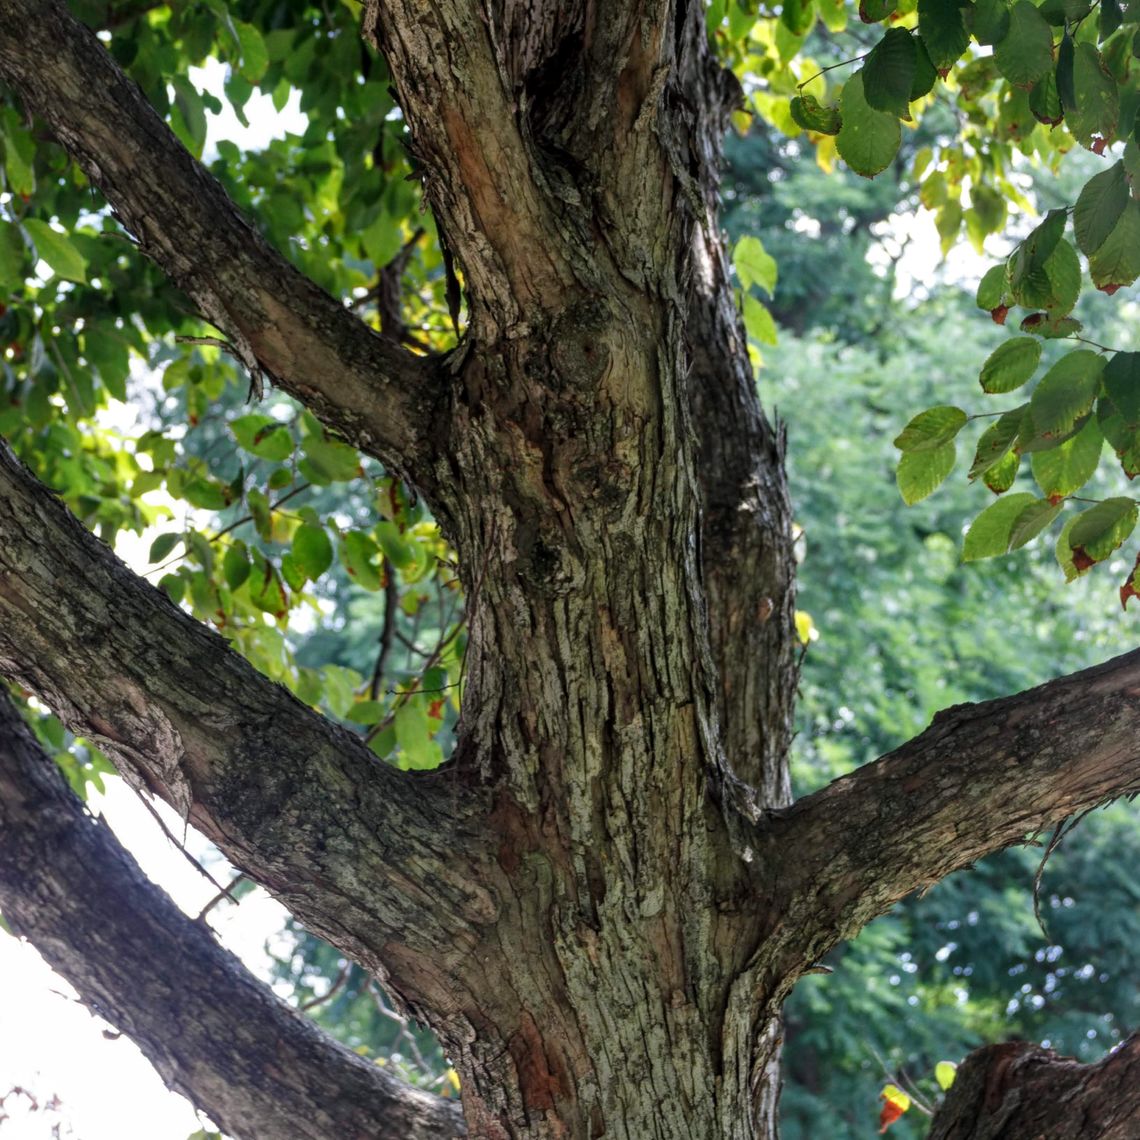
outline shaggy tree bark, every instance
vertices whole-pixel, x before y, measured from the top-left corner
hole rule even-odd
[[[440,772],[420,778],[382,768],[356,740],[303,708],[122,566],[10,458],[0,452],[0,673],[31,688],[74,729],[94,737],[130,778],[168,800],[312,927],[372,970],[439,1032],[461,1074],[469,1131],[488,1140],[748,1140],[775,1137],[781,1005],[797,978],[835,943],[908,892],[1103,798],[1139,787],[1133,742],[1140,719],[1140,661],[1134,656],[1004,702],[950,711],[912,744],[791,808],[786,758],[794,683],[793,564],[781,438],[758,407],[714,217],[719,138],[734,93],[709,54],[701,4],[367,0],[362,29],[386,56],[437,225],[465,271],[471,324],[447,357],[413,357],[361,327],[264,245],[58,0],[7,0],[0,8],[0,74],[85,168],[141,243],[234,342],[235,350],[360,446],[412,475],[460,554],[471,624],[458,749]],[[254,1123],[241,1136],[281,1135]]]

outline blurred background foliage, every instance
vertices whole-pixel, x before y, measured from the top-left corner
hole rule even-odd
[[[173,600],[213,626],[266,673],[366,737],[379,758],[404,767],[434,767],[450,750],[463,681],[463,600],[447,542],[399,477],[348,449],[283,396],[251,405],[246,382],[187,302],[132,246],[78,171],[7,101],[0,108],[4,180],[0,204],[0,432],[93,530],[128,547]],[[755,312],[750,322],[764,403],[788,423],[790,473],[802,554],[799,604],[816,636],[805,645],[793,766],[800,795],[905,742],[946,705],[1006,695],[1130,648],[1129,620],[1116,609],[1115,572],[1063,584],[1050,548],[1041,540],[1007,558],[962,565],[962,534],[990,493],[959,478],[918,508],[904,508],[895,484],[895,435],[911,413],[933,403],[969,403],[983,359],[1007,335],[974,307],[971,269],[942,270],[930,248],[968,224],[912,172],[923,151],[946,147],[959,125],[950,102],[934,102],[888,169],[871,182],[838,167],[824,145],[779,131],[794,81],[769,70],[729,142],[722,221],[733,241],[756,237],[777,265],[756,270],[778,337]],[[1138,1023],[1135,950],[1140,944],[1140,829],[1130,803],[1090,814],[1047,863],[1039,899],[1048,934],[1035,921],[1031,886],[1047,835],[955,876],[873,924],[797,987],[787,1010],[783,1135],[789,1140],[847,1140],[874,1132],[879,1088],[889,1079],[934,1099],[933,1067],[989,1040],[1020,1035],[1090,1060]],[[353,4],[273,0],[166,4],[75,2],[180,135],[286,255],[380,331],[413,347],[452,348],[464,316],[430,214],[421,212],[419,184],[382,61],[360,41]],[[295,924],[277,946],[276,984],[340,1039],[419,1084],[455,1093],[445,1057],[365,973]],[[1009,158],[999,185],[1047,208],[1072,201],[1089,172],[1088,154],[1043,176]],[[81,792],[111,771],[99,753],[32,704],[35,727]],[[267,102],[291,124],[266,144],[239,147],[210,126],[219,111],[241,124],[267,117]],[[1125,328],[1120,303],[1093,292],[1075,310],[1087,329]],[[806,49],[824,64],[849,51],[818,29]],[[806,41],[775,31],[764,57],[791,60]],[[1033,223],[1023,213],[986,247],[1002,255]],[[939,209],[939,239],[911,235],[923,202]],[[914,1109],[892,1127],[899,1138],[921,1136],[925,1120]],[[720,12],[745,40],[753,23],[732,0]]]

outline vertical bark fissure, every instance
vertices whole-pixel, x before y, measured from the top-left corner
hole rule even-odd
[[[471,608],[466,689],[455,768],[492,794],[498,849],[483,873],[498,914],[483,930],[461,1001],[435,1020],[464,1076],[465,1106],[474,1135],[519,1140],[543,1137],[752,1137],[772,1134],[779,1027],[756,993],[756,965],[769,893],[734,848],[732,820],[740,806],[756,807],[726,770],[719,717],[746,716],[745,728],[728,727],[741,778],[758,778],[761,806],[785,803],[788,634],[791,624],[787,521],[778,443],[759,412],[722,260],[709,231],[722,96],[706,123],[694,109],[717,82],[697,4],[641,11],[632,6],[556,6],[531,21],[513,4],[491,5],[474,32],[466,6],[440,2],[415,26],[400,4],[368,6],[364,24],[387,55],[424,174],[426,195],[461,265],[469,291],[472,322],[454,365],[447,433],[432,480],[440,520],[460,553]],[[740,610],[756,601],[754,574],[731,563],[762,558],[762,590],[777,595],[768,639],[748,639]],[[759,671],[720,689],[714,670],[740,651],[768,654]],[[713,507],[715,563],[702,558],[701,512]],[[698,464],[740,462],[745,472],[703,479]],[[707,598],[733,611],[716,615],[711,653]],[[777,730],[766,740],[760,726],[774,707]],[[711,565],[719,586],[710,596],[704,578]],[[609,91],[608,107],[585,94]]]

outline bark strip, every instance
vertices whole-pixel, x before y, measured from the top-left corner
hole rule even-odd
[[[928,729],[905,745],[795,804],[785,817],[772,819],[763,840],[774,859],[780,850],[797,852],[794,862],[786,861],[787,929],[801,932],[797,940],[811,962],[913,890],[925,888],[983,856],[1026,839],[1083,810],[1140,790],[1140,651],[1136,651],[1010,697],[952,707],[937,714]]]
[[[74,19],[60,0],[7,0],[0,8],[0,77],[18,93],[27,111],[42,117],[61,144],[102,191],[143,252],[158,264],[194,301],[204,318],[223,331],[255,379],[263,372],[363,451],[415,476],[443,385],[434,358],[418,357],[381,337],[296,269],[262,237],[233,204],[219,183],[190,155],[89,29]]]
[[[187,1096],[235,1140],[353,1140],[378,1137],[406,1140],[444,1140],[466,1134],[458,1106],[407,1085],[342,1046],[277,997],[217,943],[207,924],[189,919],[145,875],[102,820],[92,820],[52,760],[42,752],[5,693],[0,688],[0,909],[15,932],[31,940],[50,965],[73,985],[89,1007],[134,1039],[170,1088]]]
[[[398,949],[406,959],[430,955],[432,976],[447,977],[449,962],[461,957],[471,921],[488,915],[493,908],[466,860],[463,819],[478,803],[443,772],[418,777],[388,768],[371,755],[358,737],[334,725],[261,676],[216,634],[198,623],[133,573],[90,533],[0,443],[0,673],[34,691],[73,731],[90,738],[111,756],[129,781],[162,797],[220,847],[234,864],[271,890],[306,924],[374,971],[383,972],[382,958]],[[411,982],[405,992],[422,997],[420,986]]]

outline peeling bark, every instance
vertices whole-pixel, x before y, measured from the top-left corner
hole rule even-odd
[[[275,996],[218,943],[205,923],[188,919],[142,872],[102,820],[91,819],[53,762],[38,747],[5,693],[0,689],[0,908],[15,933],[29,939],[54,969],[74,986],[87,1006],[135,1040],[170,1088],[187,1096],[235,1140],[364,1140],[380,1136],[410,1140],[444,1140],[466,1134],[457,1106],[406,1085],[336,1042]]]

